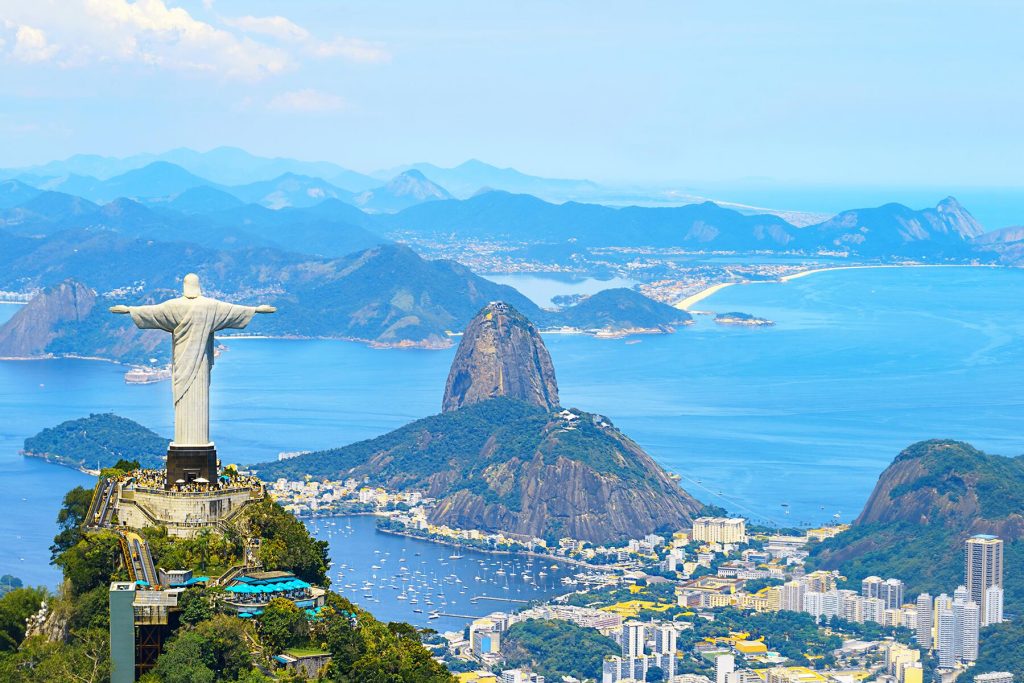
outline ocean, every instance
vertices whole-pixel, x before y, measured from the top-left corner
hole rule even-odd
[[[663,465],[696,497],[756,520],[792,526],[855,518],[878,476],[901,449],[923,438],[956,438],[1005,456],[1024,453],[1024,270],[957,267],[829,271],[786,282],[729,287],[701,302],[697,308],[721,312],[738,310],[770,318],[778,324],[768,328],[724,327],[705,316],[673,335],[605,341],[578,335],[547,335],[563,403],[606,415]],[[230,339],[214,370],[212,430],[223,462],[251,463],[275,458],[279,452],[330,447],[369,438],[439,410],[446,376],[454,351],[376,350],[352,343],[317,340]],[[77,484],[92,485],[90,477],[18,455],[23,439],[45,427],[93,412],[115,411],[169,436],[172,422],[169,384],[125,385],[122,367],[94,360],[0,361],[0,487],[5,513],[0,520],[0,574],[13,573],[28,583],[56,584],[58,572],[47,564],[55,517],[64,491]],[[369,548],[385,542],[370,525],[360,526],[358,547]],[[534,289],[536,299],[567,292],[565,282],[552,281],[550,293]],[[0,306],[0,320],[13,313],[14,306]]]

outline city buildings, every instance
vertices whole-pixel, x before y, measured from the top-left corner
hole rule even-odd
[[[531,672],[527,672],[520,669],[508,669],[501,672],[500,683],[545,683],[545,677]]]
[[[904,585],[901,580],[893,578],[883,580],[875,575],[862,580],[862,596],[866,598],[878,598],[883,600],[887,609],[897,609],[903,604],[904,594]]]
[[[637,621],[629,621],[623,624],[619,637],[621,644],[622,656],[605,657],[602,668],[602,683],[619,683],[626,680],[645,680],[650,669],[655,666],[662,670],[665,680],[672,680],[676,675],[677,643],[677,634],[674,625],[667,623],[649,626]],[[653,648],[650,654],[645,653],[648,630],[653,633]]]
[[[696,541],[726,544],[739,544],[747,542],[745,519],[739,518],[703,517],[694,520],[691,538]]]
[[[1014,678],[1012,673],[1008,672],[992,672],[977,675],[973,678],[975,683],[1013,683]]]
[[[999,604],[989,604],[987,590],[993,586],[1003,587],[1003,541],[995,536],[987,535],[977,535],[967,539],[965,546],[965,583],[970,599],[981,607],[981,625],[985,626],[994,623],[999,623],[1002,619],[1001,592],[998,598]],[[998,619],[993,618],[998,611]]]

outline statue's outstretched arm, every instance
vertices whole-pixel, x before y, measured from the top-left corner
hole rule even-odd
[[[130,314],[135,325],[141,329],[160,329],[171,332],[179,322],[173,309],[167,301],[161,304],[136,306],[115,305],[109,308],[110,312],[117,314]]]
[[[258,313],[275,313],[277,309],[273,306],[267,305],[261,305],[256,307],[255,312]]]

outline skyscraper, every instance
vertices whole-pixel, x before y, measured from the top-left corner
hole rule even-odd
[[[804,596],[806,592],[806,587],[804,583],[794,580],[784,584],[782,592],[782,602],[781,606],[782,610],[798,612],[803,610]]]
[[[957,632],[956,637],[957,650],[956,654],[963,662],[974,662],[978,656],[980,617],[980,608],[978,604],[969,600],[965,602],[954,601],[954,621]]]
[[[728,676],[735,671],[735,659],[733,655],[718,655],[715,660],[716,683],[727,683]]]
[[[952,668],[957,660],[956,653],[955,624],[953,608],[953,601],[947,594],[941,594],[934,600],[935,618],[935,640],[934,647],[938,654],[939,667]]]
[[[1003,602],[1004,600],[1002,587],[998,585],[992,585],[987,588],[985,592],[985,599],[983,605],[982,611],[987,621],[984,625],[994,624],[1003,622]]]
[[[993,585],[1003,588],[1003,541],[995,536],[987,535],[977,535],[967,539],[965,547],[965,583],[970,599],[981,607],[981,626],[994,623],[987,610],[986,590]]]
[[[645,637],[645,626],[642,622],[630,621],[623,624],[622,631],[622,658],[627,659],[638,657],[644,653]]]
[[[655,641],[654,652],[657,654],[674,654],[677,650],[677,633],[674,627],[667,624],[658,627],[655,631]]]
[[[927,593],[921,593],[916,600],[916,618],[915,639],[918,645],[928,650],[932,649],[933,645],[934,610],[932,597]]]

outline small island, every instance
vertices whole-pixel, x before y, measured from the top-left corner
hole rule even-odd
[[[102,469],[112,467],[119,461],[125,459],[138,461],[142,467],[153,468],[162,466],[169,439],[163,437],[134,421],[117,415],[107,414],[92,414],[88,417],[66,421],[54,427],[48,428],[25,440],[22,452],[23,456],[40,458],[49,462],[76,469],[89,474],[98,474]]]
[[[775,323],[771,320],[740,312],[728,312],[715,315],[714,321],[719,324],[728,325],[763,326],[773,326]]]

